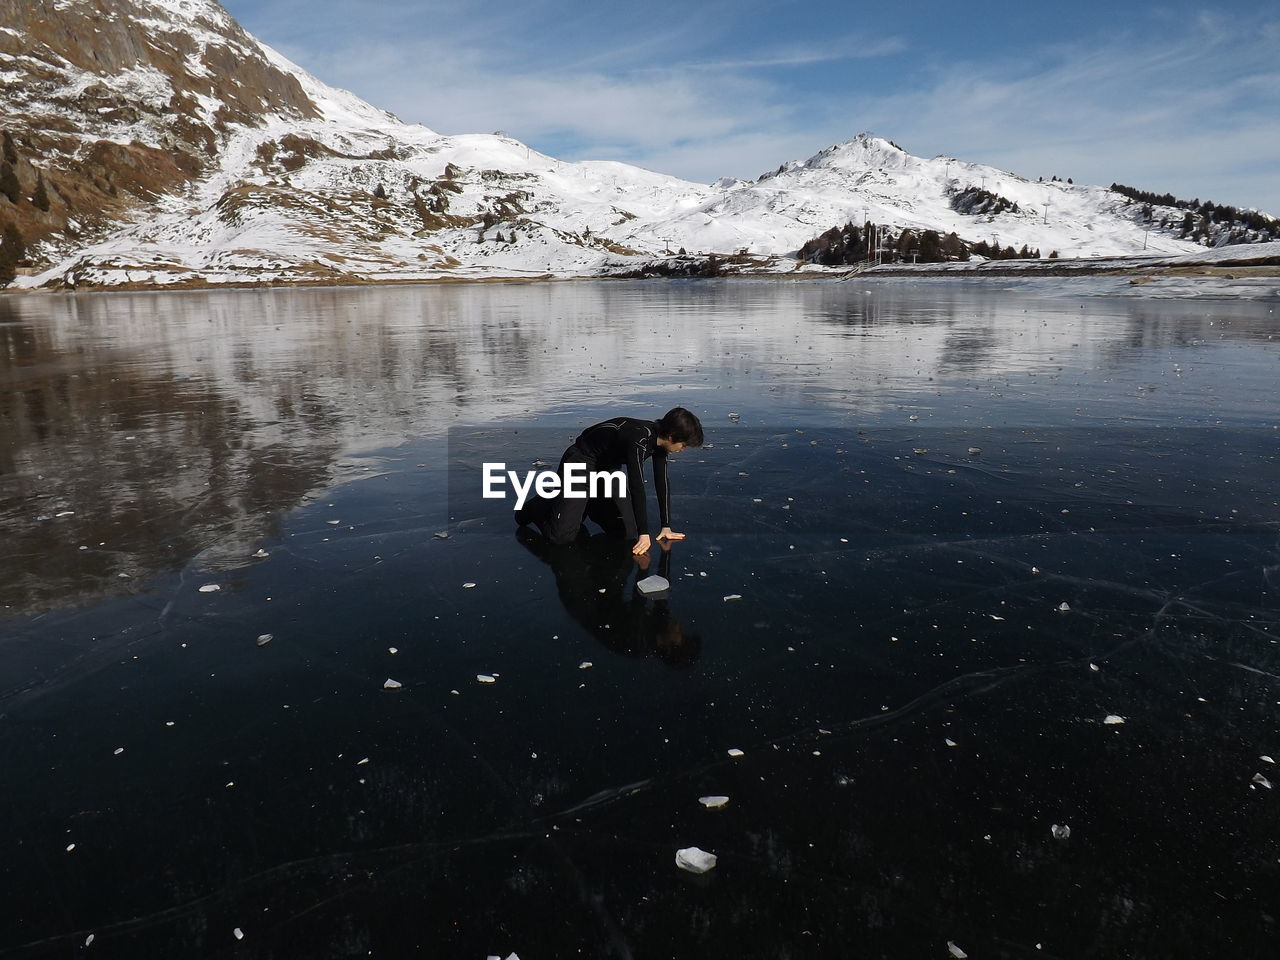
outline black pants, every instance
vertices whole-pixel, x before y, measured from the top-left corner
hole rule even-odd
[[[566,464],[572,462],[585,464],[588,471],[597,470],[596,464],[583,455],[576,446],[571,446],[562,457],[558,469],[561,479],[561,492],[553,498],[543,499],[532,493],[518,517],[519,521],[535,523],[550,543],[561,545],[571,543],[578,537],[585,519],[589,519],[611,536],[625,537],[625,527],[620,506],[614,498],[569,498],[564,496]]]

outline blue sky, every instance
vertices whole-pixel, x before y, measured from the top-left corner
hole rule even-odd
[[[1193,5],[1174,3],[912,3],[668,0],[641,2],[510,0],[222,0],[244,27],[326,82],[351,90],[379,107],[443,133],[503,132],[565,160],[615,159],[704,183],[721,176],[751,177],[868,129],[921,156],[944,154],[992,164],[1029,177],[1055,176],[1104,185],[1116,181],[1151,190],[1280,212],[1280,5],[1271,0]]]

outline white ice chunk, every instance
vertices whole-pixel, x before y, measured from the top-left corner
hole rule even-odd
[[[96,935],[91,933],[87,937],[84,943],[84,946],[87,947],[91,945],[94,941],[96,939]]]
[[[252,556],[255,558],[266,558],[271,555],[264,549],[259,548]]]
[[[233,934],[236,940],[240,940],[244,939],[245,934],[241,928],[237,927],[233,929]]]
[[[1263,761],[1270,764],[1274,764],[1275,760],[1271,757],[1267,755],[1261,755],[1260,758]]]
[[[1259,785],[1269,790],[1272,789],[1272,784],[1267,778],[1260,773],[1256,773],[1251,780],[1251,783]]]
[[[744,756],[744,751],[738,748],[731,748],[727,750],[728,756],[733,757],[739,757]]]
[[[714,809],[722,807],[728,803],[730,798],[726,796],[705,796],[699,798],[699,802],[705,807],[709,809]]]
[[[121,755],[124,751],[124,747],[118,747],[113,750],[113,755],[117,756]]]
[[[447,540],[449,537],[449,533],[446,531],[439,531],[433,534],[434,538],[438,540]]]
[[[968,454],[971,456],[977,456],[981,454],[981,448],[974,446],[968,448]]]
[[[639,591],[644,594],[651,594],[663,592],[670,588],[670,583],[666,578],[656,575],[652,575],[637,582],[636,586]]]
[[[726,602],[738,600],[742,599],[742,596],[738,594],[731,594],[723,597],[723,601]]]
[[[590,661],[583,661],[578,665],[580,670],[590,669],[594,664]]]
[[[947,944],[949,955],[956,960],[964,960],[968,956],[966,952],[959,947],[954,942],[948,941]]]
[[[199,587],[198,591],[202,593],[211,593],[220,591],[220,585],[216,584],[206,584]]]
[[[1126,723],[1125,718],[1118,715],[1110,714],[1105,716],[1103,723],[1109,725],[1120,725]]]
[[[273,638],[272,634],[267,633],[258,636],[256,640],[257,646],[261,647],[266,645],[271,642]]]
[[[475,588],[476,584],[473,582],[467,582],[462,585],[464,589],[468,589]]]
[[[397,690],[402,688],[403,684],[396,680],[389,678],[384,681],[384,689],[389,690]]]
[[[948,738],[944,738],[944,743],[949,747],[956,747],[958,743]]]
[[[1057,608],[1058,612],[1064,613],[1069,612],[1071,609],[1067,602],[1062,602]]]
[[[701,874],[707,872],[715,867],[717,860],[716,855],[702,850],[697,847],[680,848],[676,853],[675,862],[680,869],[696,874]]]
[[[1071,833],[1070,826],[1054,824],[1051,827],[1051,835],[1056,839],[1068,839]]]
[[[496,676],[480,674],[476,676],[476,680],[481,683],[491,684],[496,682]]]

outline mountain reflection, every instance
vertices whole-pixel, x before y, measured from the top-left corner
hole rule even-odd
[[[224,564],[248,562],[258,542],[275,535],[280,517],[333,480],[342,456],[442,435],[455,423],[577,418],[687,403],[722,424],[725,410],[751,411],[780,420],[870,418],[919,399],[922,380],[965,392],[965,417],[996,409],[1000,394],[967,389],[996,378],[1055,372],[1070,363],[1077,373],[1121,367],[1135,354],[1230,339],[1259,340],[1271,336],[1255,308],[1095,300],[961,285],[749,282],[571,283],[0,297],[0,612],[12,617],[87,602],[183,567],[196,555]],[[1130,396],[1132,385],[1120,381],[1097,392]]]

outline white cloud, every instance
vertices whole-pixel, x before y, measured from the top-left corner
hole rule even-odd
[[[1055,175],[1093,183],[1122,182],[1149,189],[1280,212],[1273,158],[1280,156],[1280,83],[1275,83],[1276,26],[1200,19],[1175,43],[1120,37],[1106,43],[1055,48],[1043,67],[1044,51],[1033,51],[1024,62],[952,65],[926,86],[866,104],[869,123],[917,153],[946,153],[999,166],[1028,176]]]
[[[943,52],[910,49],[900,37],[825,33],[815,20],[812,40],[736,43],[733,8],[722,3],[692,4],[679,20],[627,6],[578,12],[552,0],[421,6],[404,0],[359,0],[350,37],[323,33],[296,0],[270,0],[266,9],[290,43],[282,50],[325,81],[348,88],[378,106],[445,133],[503,131],[564,159],[617,159],[702,182],[724,175],[751,177],[869,128],[920,155],[945,153],[1034,176],[1053,175],[1106,184],[1116,180],[1144,188],[1280,212],[1280,192],[1271,158],[1280,156],[1280,92],[1274,53],[1280,46],[1280,23],[1262,17],[1202,15],[1183,22],[1172,15],[1147,20],[1148,32],[1044,44],[982,61],[939,60]]]

